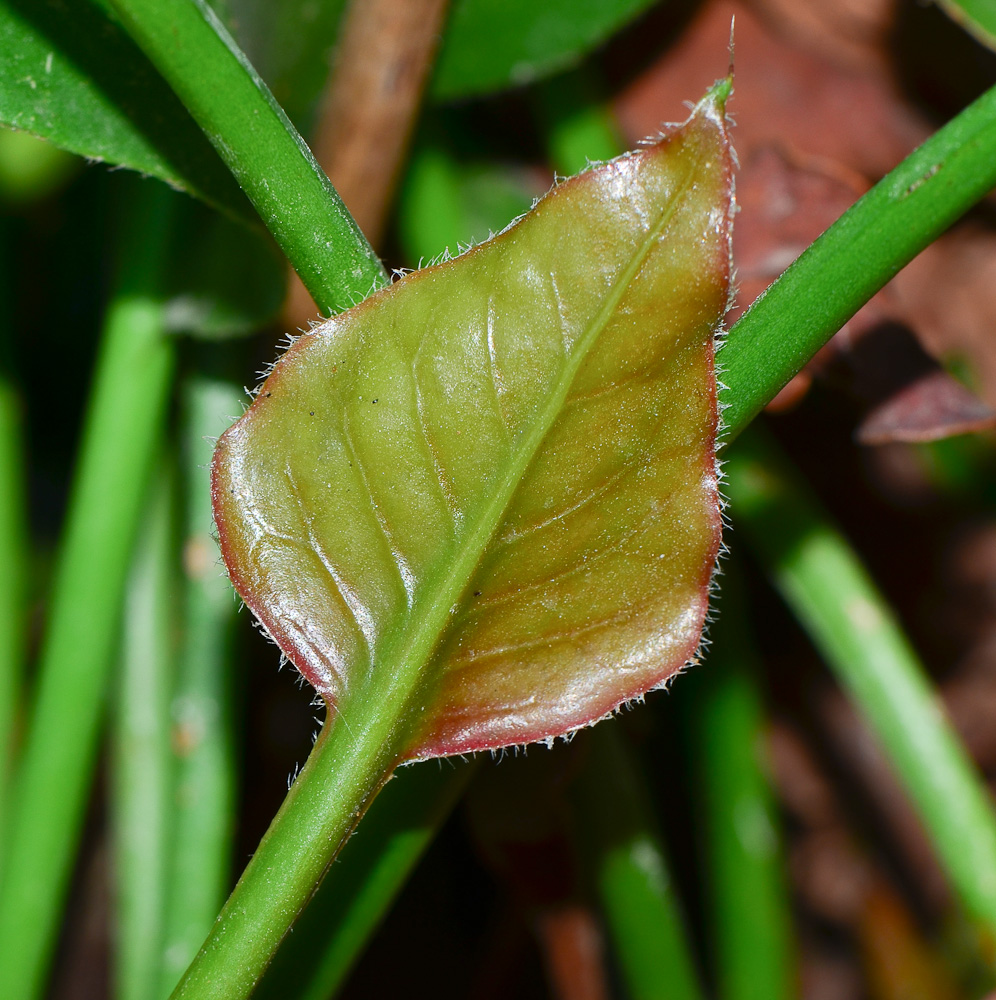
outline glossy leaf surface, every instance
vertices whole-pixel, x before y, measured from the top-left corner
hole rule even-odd
[[[698,645],[720,530],[714,451],[717,418],[713,366],[714,337],[728,300],[731,167],[719,87],[656,145],[605,164],[560,185],[512,228],[451,262],[414,273],[298,340],[276,366],[248,412],[220,441],[214,464],[215,508],[223,554],[237,589],[292,661],[348,724],[351,704],[383,704],[399,759],[437,756],[534,741],[570,732],[667,680],[693,657]]]

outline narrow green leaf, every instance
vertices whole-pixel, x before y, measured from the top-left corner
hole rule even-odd
[[[30,536],[27,515],[27,490],[24,455],[24,425],[21,394],[6,368],[11,341],[11,305],[8,269],[4,266],[0,279],[0,346],[4,356],[0,364],[0,564],[4,572],[0,576],[0,633],[0,859],[3,855],[10,810],[11,780],[14,772],[17,738],[22,713],[28,640],[27,613],[27,586],[29,564]],[[0,230],[0,264],[8,265],[8,234],[4,225]]]
[[[686,928],[681,901],[673,883],[640,768],[617,725],[598,726],[592,733],[585,766],[575,785],[576,817],[580,836],[584,839],[614,949],[630,1000],[700,1000],[704,995]]]
[[[651,5],[655,0],[548,0],[538,3],[528,0],[454,0],[447,31],[444,37],[432,86],[432,95],[445,100],[528,83],[572,64]]]
[[[154,478],[128,582],[123,623],[121,661],[113,730],[113,793],[112,804],[115,883],[115,1000],[153,1000],[156,994],[162,951],[163,914],[167,888],[167,860],[171,818],[171,789],[170,715],[174,661],[173,630],[175,624],[173,603],[174,577],[172,534],[175,500],[169,475],[161,473]]]
[[[725,308],[729,269],[730,159],[721,110],[712,94],[689,121],[649,150],[623,157],[564,184],[504,234],[449,263],[415,273],[296,343],[261,389],[251,410],[223,439],[216,456],[214,490],[222,550],[238,591],[325,701],[350,718],[359,703],[382,703],[399,760],[506,746],[568,733],[663,682],[695,654],[720,530],[712,444],[716,421],[712,361],[714,332]]]
[[[94,0],[0,0],[0,49],[4,54],[4,70],[0,77],[0,123],[43,137],[56,145],[89,158],[121,165],[159,178],[244,218],[253,218],[252,210],[216,153],[176,96],[133,42]]]
[[[302,916],[284,942],[254,995],[254,1000],[281,1000],[292,995],[298,1000],[328,1000],[335,995],[465,787],[475,768],[473,761],[446,766],[428,762],[400,769],[379,795],[363,819],[362,835],[350,839]]]
[[[944,867],[967,910],[992,937],[996,936],[996,818],[991,797],[960,740],[938,705],[937,695],[895,617],[845,539],[794,475],[769,439],[754,431],[730,451],[728,488],[736,518],[781,593],[875,732],[911,797]]]
[[[697,671],[683,688],[691,749],[697,768],[697,798],[702,802],[701,837],[706,850],[710,934],[719,994],[723,1000],[786,1000],[795,994],[795,971],[792,960],[791,917],[780,842],[779,823],[768,778],[763,714],[752,637],[749,630],[739,569],[732,559],[725,562],[717,623],[711,627],[708,669]]]
[[[6,1000],[23,1000],[40,995],[77,844],[95,758],[107,678],[117,645],[117,627],[131,551],[171,383],[173,351],[163,336],[161,285],[170,215],[176,195],[160,185],[143,185],[122,244],[124,258],[120,287],[108,311],[65,532],[56,572],[24,751],[14,785],[8,849],[0,886],[0,994]],[[58,739],[53,738],[53,719],[58,719]]]
[[[172,710],[174,763],[173,832],[169,862],[169,886],[164,903],[164,924],[161,977],[155,997],[168,996],[210,928],[230,886],[237,768],[232,709],[232,635],[237,604],[217,565],[217,550],[212,534],[208,467],[213,440],[242,405],[240,388],[225,380],[199,376],[188,378],[184,387],[184,573],[183,631]]]

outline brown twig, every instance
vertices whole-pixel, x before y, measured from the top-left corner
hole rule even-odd
[[[329,82],[313,144],[315,154],[367,238],[376,248],[382,236],[388,209],[431,66],[446,11],[447,0],[352,0],[345,14],[334,67]],[[315,306],[299,281],[293,275],[284,316],[289,326],[304,326],[316,314]]]

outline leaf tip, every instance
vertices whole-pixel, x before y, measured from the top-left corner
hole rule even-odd
[[[726,109],[726,104],[733,91],[733,70],[731,62],[730,70],[726,77],[717,80],[711,88],[707,91],[699,105],[699,108],[708,111],[714,108],[720,117],[725,117]]]

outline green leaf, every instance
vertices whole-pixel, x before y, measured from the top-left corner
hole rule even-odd
[[[944,11],[982,44],[992,49],[996,49],[996,0],[939,0],[939,4]]]
[[[432,95],[439,99],[451,99],[525,84],[575,63],[588,51],[602,42],[652,4],[654,0],[507,0],[454,0],[447,30],[444,36],[431,89]]]
[[[176,96],[130,39],[93,0],[0,0],[0,49],[5,55],[4,73],[0,74],[0,123],[43,137],[56,145],[89,158],[119,164],[159,178],[232,213],[252,219],[252,210],[216,153]]]
[[[236,588],[291,660],[349,726],[362,714],[366,733],[397,761],[501,747],[567,734],[666,681],[695,655],[721,530],[714,453],[716,418],[713,340],[728,300],[732,168],[723,115],[726,81],[705,98],[691,118],[648,149],[619,158],[560,185],[516,225],[452,262],[414,273],[295,342],[264,384],[250,410],[222,439],[214,461],[214,497],[222,550]]]

